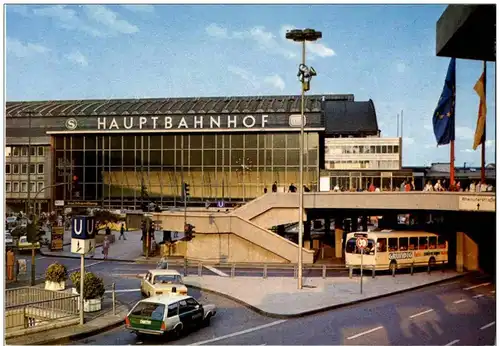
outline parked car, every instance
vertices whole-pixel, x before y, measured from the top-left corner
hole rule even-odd
[[[182,295],[187,295],[188,289],[183,283],[180,273],[174,270],[158,269],[150,270],[144,276],[141,281],[141,292],[143,296],[149,297],[157,295],[167,294]]]
[[[138,336],[142,334],[159,335],[163,335],[172,333],[176,338],[180,337],[183,332],[193,328],[204,326],[208,326],[212,317],[216,315],[216,307],[212,304],[201,305],[197,300],[190,296],[168,295],[161,295],[152,297],[142,300],[135,305],[126,316],[125,321],[126,328],[136,333]]]
[[[8,247],[13,247],[14,245],[14,240],[11,234],[7,232],[5,234],[5,246]]]

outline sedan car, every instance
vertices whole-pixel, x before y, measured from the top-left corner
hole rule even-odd
[[[216,315],[216,307],[212,304],[201,305],[197,300],[189,296],[163,295],[148,298],[140,301],[130,310],[125,319],[126,328],[134,332],[138,335],[144,334],[157,335],[173,334],[177,338],[185,331],[194,327],[208,326],[212,317]]]
[[[19,238],[18,245],[18,250],[21,251],[32,250],[33,245],[36,250],[40,249],[40,244],[39,242],[35,242],[32,246],[32,243],[28,242],[27,237],[28,236],[22,236]]]
[[[145,276],[141,279],[141,292],[143,296],[150,297],[157,295],[167,294],[180,295],[187,295],[188,289],[183,283],[180,273],[174,270],[156,269],[154,270],[149,270]]]

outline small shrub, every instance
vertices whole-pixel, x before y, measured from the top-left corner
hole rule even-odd
[[[47,268],[45,275],[45,277],[47,281],[58,282],[62,282],[67,280],[68,279],[68,275],[67,268],[63,265],[57,262],[52,264]]]
[[[101,298],[104,294],[105,290],[104,286],[103,279],[97,276],[91,272],[86,272],[84,280],[84,300],[92,299],[96,299]],[[78,294],[80,294],[80,272],[73,272],[70,278]]]

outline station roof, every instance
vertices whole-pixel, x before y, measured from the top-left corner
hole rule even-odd
[[[377,134],[379,130],[377,120],[376,113],[373,101],[371,99],[368,101],[359,101],[355,102],[351,101],[325,101],[324,106],[326,131],[325,131],[326,135],[344,135],[364,133],[367,134]]]
[[[40,116],[44,117],[53,116],[96,116],[163,115],[208,114],[261,113],[283,113],[300,112],[300,105],[301,97],[297,95],[287,95],[283,96],[260,96],[183,98],[130,99],[98,100],[74,100],[40,101],[6,102],[6,117],[27,117],[30,113],[33,117]],[[327,100],[354,101],[354,97],[351,93],[344,95],[314,95],[306,96],[305,113],[322,112],[322,101]]]

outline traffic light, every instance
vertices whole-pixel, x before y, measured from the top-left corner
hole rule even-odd
[[[185,198],[189,197],[190,195],[189,191],[189,187],[190,185],[186,183],[183,184],[183,189]]]
[[[78,185],[79,179],[77,175],[73,175],[72,180],[72,196],[74,197],[78,197]]]
[[[194,237],[195,239],[195,235],[194,234],[195,232],[194,229],[196,227],[190,224],[185,224],[184,229],[185,233],[185,237],[184,237],[186,241],[191,241]]]

